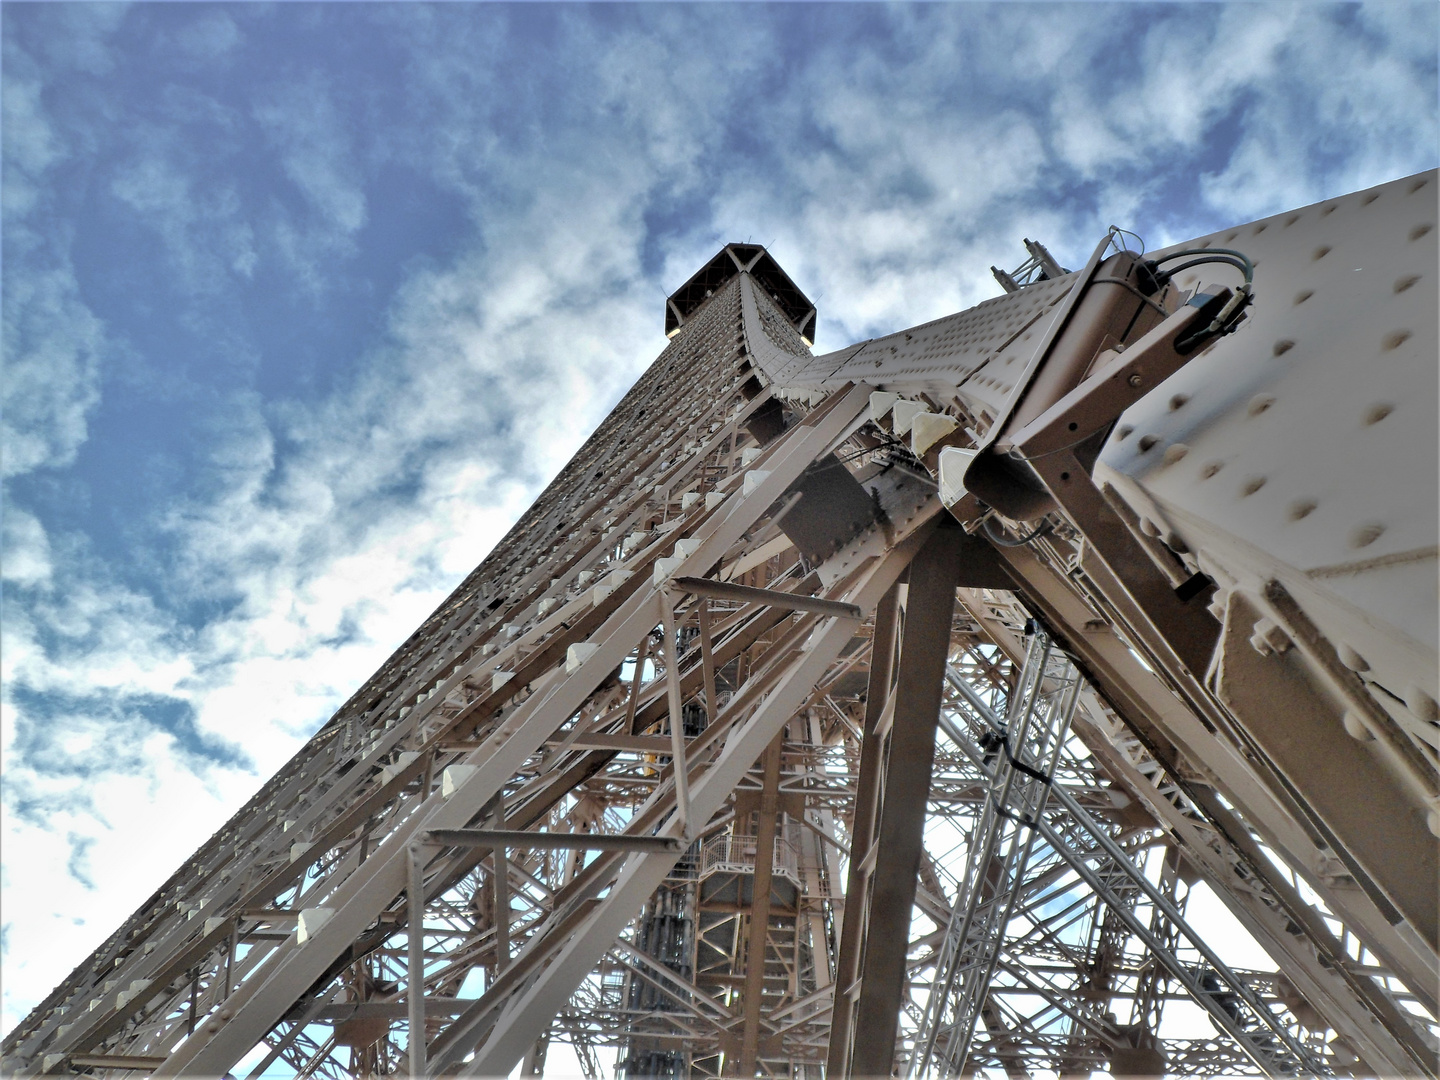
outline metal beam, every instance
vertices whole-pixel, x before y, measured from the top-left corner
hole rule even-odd
[[[757,816],[756,844],[744,986],[742,998],[743,1018],[740,1054],[727,1073],[745,1077],[754,1076],[760,1033],[760,1018],[768,951],[768,935],[770,916],[783,730],[762,756],[762,787]]]
[[[899,613],[898,586],[888,591],[876,608],[854,809],[850,826],[851,844],[847,886],[838,943],[835,984],[827,1059],[827,1076],[846,1077],[853,1035],[853,1021],[861,952],[863,948],[868,885],[872,863],[868,857],[874,842],[883,758],[883,735],[880,729],[881,718],[891,694]]]
[[[439,846],[491,849],[571,850],[670,852],[683,850],[683,844],[678,838],[665,836],[634,836],[615,834],[581,833],[570,834],[492,829],[444,829],[428,831],[422,835],[429,842]]]
[[[862,611],[855,605],[781,591],[690,577],[673,578],[673,583],[677,588],[696,596],[760,604],[788,610],[809,612],[860,621],[864,617]]]
[[[848,1075],[889,1076],[892,1069],[899,1012],[904,992],[906,953],[920,861],[937,726],[959,571],[959,529],[938,528],[911,565],[892,721],[877,835],[877,852],[866,921],[867,926]]]
[[[507,1073],[561,1005],[609,947],[640,906],[668,874],[675,861],[670,855],[632,856],[605,898],[542,972],[512,1000],[473,1059],[461,1066],[466,1045],[453,1041],[452,1057],[436,1061],[436,1070],[453,1070],[460,1075],[485,1076]],[[691,786],[692,810],[697,819],[709,819],[735,789],[743,775],[792,714],[808,698],[817,682],[854,634],[850,622],[833,619],[822,623],[809,638],[809,646],[763,699],[755,713],[727,737],[721,754]],[[930,533],[921,528],[868,570],[852,600],[863,609],[874,605],[898,577]]]

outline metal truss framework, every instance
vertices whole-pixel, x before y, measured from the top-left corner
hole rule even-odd
[[[1410,878],[1434,861],[1433,836],[1414,847],[1414,808],[1433,805],[1435,756],[1426,730],[1392,719],[1282,583],[1251,590],[1134,511],[1076,438],[1106,441],[1120,413],[1188,360],[1185,344],[1236,309],[1158,281],[1146,294],[1136,257],[1106,242],[1083,271],[1046,273],[973,311],[818,359],[808,349],[815,311],[763,249],[732,245],[670,299],[671,345],[495,551],[274,779],[7,1038],[4,1066],[16,1074],[215,1076],[541,1075],[551,1046],[567,1043],[589,1078],[615,1065],[626,1076],[1001,1075],[1436,1075],[1434,918]],[[1256,722],[1255,700],[1305,691],[1318,724],[1337,694],[1378,804],[1341,813]],[[1273,970],[1235,969],[1187,919],[1187,899],[1204,883],[1272,958]],[[976,460],[1004,440],[1031,471],[983,505],[946,468]],[[1388,813],[1418,865],[1389,867],[1363,849],[1372,811]]]

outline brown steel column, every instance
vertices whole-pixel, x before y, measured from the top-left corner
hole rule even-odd
[[[755,1076],[759,1042],[760,1017],[763,994],[771,897],[782,744],[785,736],[783,728],[763,756],[763,784],[758,815],[755,858],[743,998],[743,1022],[741,1051],[732,1075],[750,1077]]]
[[[905,985],[907,945],[921,854],[937,727],[960,567],[959,550],[964,533],[957,528],[938,528],[910,565],[908,594],[876,843],[878,849],[874,865],[848,1075],[859,1077],[889,1076],[892,1071],[899,1010]]]
[[[870,862],[867,857],[873,838],[883,762],[883,737],[877,727],[889,696],[894,668],[899,586],[895,585],[884,595],[876,609],[854,811],[850,829],[851,847],[846,896],[841,920],[826,1075],[839,1078],[847,1074],[855,1003],[852,990],[858,976]]]

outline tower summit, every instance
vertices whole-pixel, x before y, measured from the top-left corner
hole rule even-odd
[[[816,309],[763,246],[733,243],[728,244],[668,298],[666,303],[665,334],[673,339],[685,323],[708,299],[739,274],[746,274],[801,336],[807,347],[814,345]]]

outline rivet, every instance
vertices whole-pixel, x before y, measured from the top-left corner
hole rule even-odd
[[[1317,505],[1313,499],[1302,499],[1291,503],[1287,511],[1287,515],[1291,521],[1297,521],[1306,517],[1315,510]]]
[[[1370,407],[1367,411],[1364,418],[1364,423],[1368,426],[1378,423],[1390,415],[1393,410],[1393,406],[1387,403],[1378,403]]]
[[[1347,709],[1343,715],[1342,722],[1347,733],[1353,738],[1360,741],[1370,741],[1374,739],[1374,735],[1364,723],[1362,718],[1354,711]]]
[[[1182,443],[1175,443],[1168,447],[1162,456],[1163,463],[1167,465],[1172,465],[1184,458],[1188,453],[1189,449],[1188,446]]]
[[[1411,337],[1411,331],[1402,329],[1393,332],[1387,335],[1383,340],[1383,348],[1387,351],[1397,348]]]
[[[1370,670],[1370,664],[1348,644],[1342,643],[1337,647],[1337,654],[1343,665],[1355,672],[1364,672]]]
[[[1242,497],[1247,497],[1253,494],[1262,488],[1266,482],[1266,477],[1252,477],[1243,484],[1241,489]]]
[[[1427,223],[1419,225],[1412,229],[1409,234],[1409,239],[1414,242],[1430,232],[1433,226]]]
[[[1211,462],[1204,465],[1200,471],[1200,475],[1202,479],[1209,479],[1218,473],[1223,467],[1223,462]]]
[[[1318,261],[1327,255],[1332,249],[1328,246],[1322,245],[1314,250],[1312,254],[1312,260]]]
[[[1412,714],[1422,721],[1433,722],[1440,720],[1440,704],[1423,689],[1415,685],[1409,685],[1405,691],[1405,698],[1407,706]]]
[[[1398,294],[1407,290],[1419,280],[1419,275],[1406,275],[1396,280],[1393,287],[1394,292]]]
[[[1247,407],[1247,412],[1249,416],[1254,417],[1266,412],[1275,403],[1275,398],[1270,395],[1266,395],[1262,394],[1252,398]]]
[[[1169,401],[1169,409],[1174,412],[1184,406],[1189,401],[1189,395],[1185,394],[1174,394]]]
[[[1132,387],[1140,387],[1142,380],[1140,373],[1132,373],[1128,378],[1127,382]]]
[[[1160,436],[1153,434],[1147,434],[1142,436],[1138,441],[1138,449],[1142,452],[1147,452],[1155,446],[1160,440]]]
[[[1272,348],[1272,354],[1277,357],[1291,350],[1295,344],[1294,340],[1282,339],[1275,342]]]
[[[1381,523],[1370,522],[1360,526],[1352,532],[1350,539],[1350,546],[1357,549],[1368,546],[1380,537],[1384,531],[1384,527]]]
[[[1164,536],[1164,543],[1169,549],[1178,554],[1187,554],[1190,550],[1187,543],[1184,540],[1177,532],[1171,531]]]
[[[1293,303],[1298,306],[1302,304],[1314,295],[1313,290],[1304,290],[1296,294]]]
[[[1160,528],[1149,518],[1143,517],[1139,521],[1139,527],[1141,532],[1145,535],[1153,538],[1160,536],[1161,532]]]

